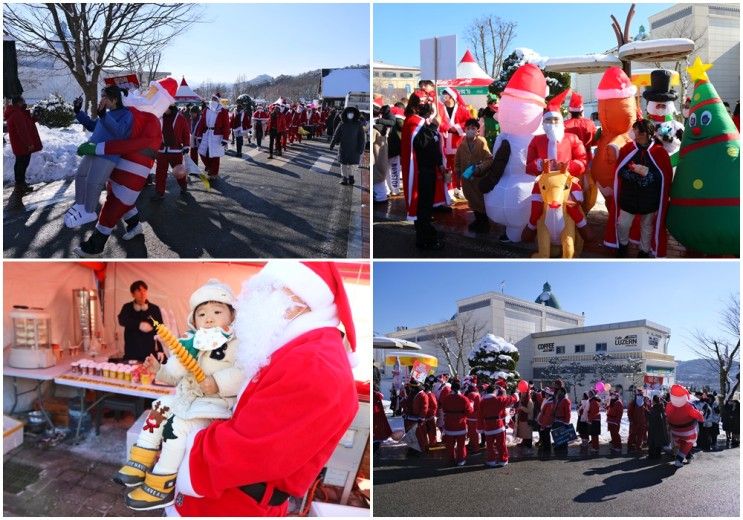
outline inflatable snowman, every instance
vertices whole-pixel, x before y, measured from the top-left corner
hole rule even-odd
[[[647,108],[648,118],[652,120],[656,126],[655,136],[660,140],[664,148],[669,155],[673,167],[677,167],[684,125],[673,118],[676,112],[674,103],[678,97],[677,93],[670,87],[671,79],[671,72],[663,69],[651,71],[651,85],[646,88],[642,95],[647,101]]]
[[[493,147],[494,157],[506,140],[511,149],[502,177],[490,192],[484,194],[485,209],[489,219],[506,227],[506,233],[510,241],[517,242],[521,240],[521,234],[529,219],[531,203],[531,194],[534,184],[534,177],[526,173],[526,155],[528,146],[534,136],[542,130],[542,118],[547,90],[545,77],[539,68],[532,64],[526,64],[519,67],[507,83],[499,104],[499,120],[501,132],[496,139]]]

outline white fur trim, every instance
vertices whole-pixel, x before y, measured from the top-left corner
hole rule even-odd
[[[180,515],[174,505],[169,505],[171,506],[167,506],[164,510],[166,516],[169,517],[180,517]]]
[[[269,261],[261,271],[256,275],[262,279],[279,281],[305,302],[313,310],[328,306],[334,303],[334,295],[323,279],[308,267],[300,262]]]
[[[190,432],[188,436],[183,461],[180,466],[177,475],[176,494],[179,492],[193,497],[202,498],[202,495],[197,494],[194,490],[190,475],[190,456],[195,437],[197,433],[206,428],[199,428]]]
[[[558,111],[548,111],[543,113],[543,121],[545,118],[552,117],[556,117],[562,120],[563,118],[562,113]]]
[[[532,102],[533,102],[545,108],[546,104],[544,97],[537,94],[531,92],[513,88],[506,88],[503,93],[504,96],[507,95]]]
[[[596,89],[596,96],[597,100],[619,99],[623,99],[631,97],[634,97],[637,91],[637,87],[634,85],[630,85],[622,89]]]
[[[360,362],[360,358],[357,352],[353,351],[355,352],[348,352],[348,356],[349,362],[352,368],[354,368],[358,366]]]

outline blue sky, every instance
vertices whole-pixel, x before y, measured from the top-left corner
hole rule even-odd
[[[261,74],[276,76],[283,74],[292,75],[320,68],[329,68],[369,63],[369,4],[216,4],[200,3],[205,23],[197,23],[163,50],[161,69],[171,72],[180,79],[183,74],[193,88],[206,79],[231,84],[242,73],[249,79]]]
[[[699,328],[711,332],[718,330],[719,314],[730,294],[739,290],[739,263],[734,261],[690,262],[552,262],[375,262],[373,272],[375,334],[389,333],[398,325],[415,327],[449,319],[456,311],[456,300],[491,291],[500,291],[501,281],[505,281],[503,293],[532,302],[541,293],[544,282],[549,282],[563,310],[576,313],[585,312],[585,324],[590,325],[644,319],[669,327],[672,331],[669,352],[681,361],[696,357],[685,345],[691,332]]]
[[[537,4],[533,3],[444,4],[428,3],[423,11],[419,4],[376,4],[374,6],[374,59],[393,64],[413,66],[419,66],[419,40],[436,36],[458,35],[457,53],[461,58],[468,46],[464,38],[466,27],[475,19],[487,14],[494,14],[505,20],[517,22],[516,35],[510,48],[529,47],[544,56],[552,57],[604,52],[617,44],[612,29],[610,15],[614,15],[623,27],[630,3],[572,3]],[[648,17],[675,4],[660,4],[638,3],[631,27],[631,34],[636,35],[641,24],[649,31]],[[406,24],[402,21],[416,19],[417,23]]]

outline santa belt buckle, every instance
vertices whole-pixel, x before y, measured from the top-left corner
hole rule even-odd
[[[239,489],[252,498],[259,504],[263,501],[265,493],[268,487],[266,483],[257,483],[255,484],[241,486]],[[268,505],[273,506],[279,506],[286,502],[290,496],[290,495],[275,488],[268,502]]]

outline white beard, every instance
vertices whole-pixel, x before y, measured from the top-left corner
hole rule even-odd
[[[272,284],[266,284],[262,280],[254,278],[244,284],[242,292],[238,299],[238,305],[234,326],[235,334],[238,340],[238,347],[236,357],[236,365],[244,371],[246,387],[260,369],[268,365],[274,351],[283,346],[278,342],[291,320],[284,317],[295,304],[287,294]]]
[[[557,144],[563,140],[565,131],[563,124],[545,124],[543,126],[545,133],[548,139],[548,159],[557,160]]]
[[[675,114],[675,106],[673,102],[669,102],[665,103],[665,107],[661,110],[658,106],[658,102],[650,101],[647,104],[647,110],[648,114],[656,116],[667,116]]]

